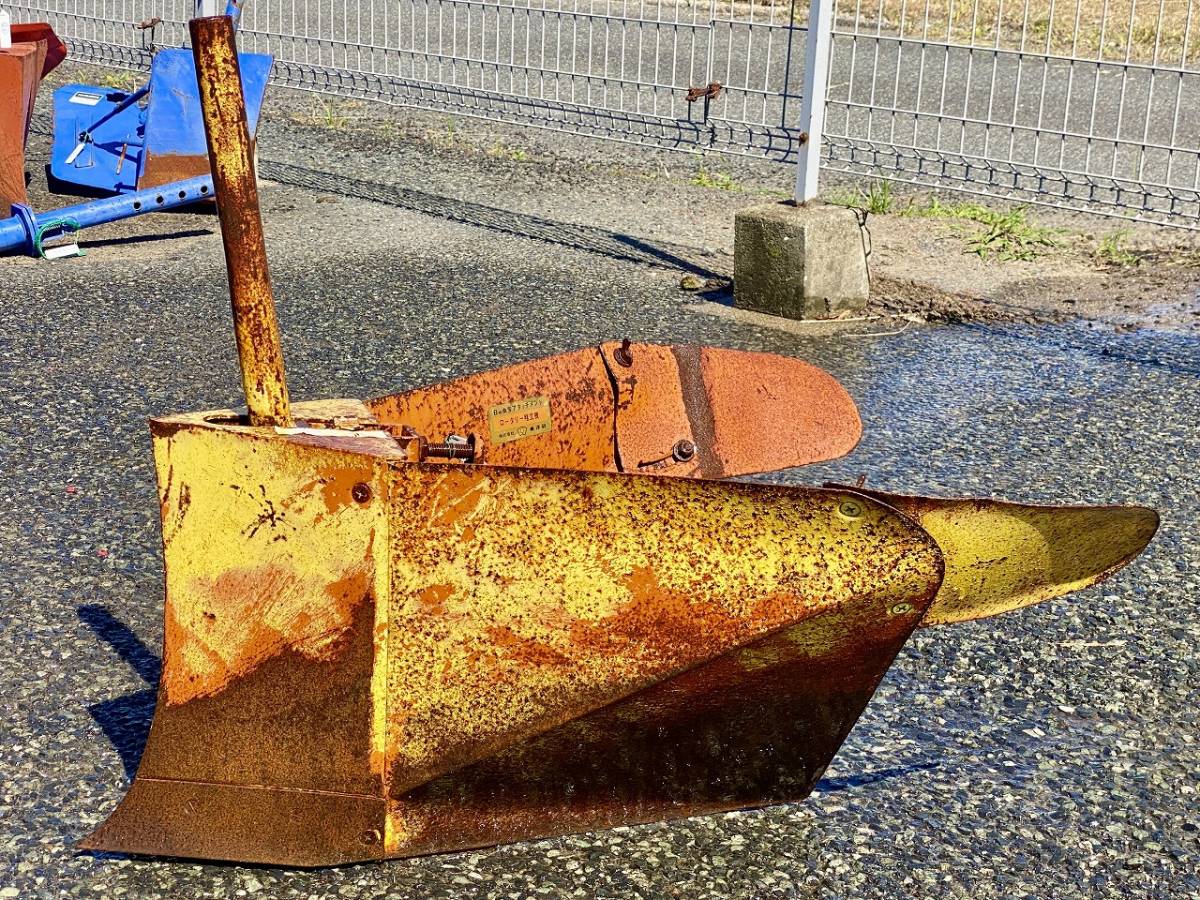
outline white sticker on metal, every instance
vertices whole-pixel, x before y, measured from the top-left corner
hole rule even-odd
[[[83,91],[77,91],[69,97],[69,102],[89,106],[95,106],[103,99],[103,95],[98,93]]]

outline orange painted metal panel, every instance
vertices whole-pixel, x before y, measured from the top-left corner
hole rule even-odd
[[[692,477],[719,478],[803,465],[840,456],[854,448],[862,429],[854,401],[830,375],[802,361],[767,354],[679,345],[657,345],[624,341],[605,344],[461,378],[450,382],[366,401],[373,414],[398,432],[406,426],[433,442],[452,434],[475,437],[475,463]],[[548,428],[514,440],[496,440],[496,411],[544,400],[546,419],[529,418]]]
[[[396,427],[409,426],[432,441],[441,441],[449,434],[476,435],[476,460],[490,465],[535,466],[575,470],[616,471],[613,437],[613,391],[606,368],[595,349],[584,349],[473,375],[429,387],[368,400],[367,406],[380,422]],[[520,439],[493,443],[488,419],[496,409],[543,396],[548,404],[551,430]]]
[[[41,77],[44,78],[67,58],[67,48],[65,44],[56,34],[48,23],[21,23],[11,25],[12,39],[14,43],[39,42],[45,42],[46,46],[45,58],[41,70]]]
[[[15,43],[11,48],[0,50],[0,208],[0,216],[6,217],[13,204],[28,204],[25,181],[25,147],[36,94],[46,57],[47,45],[44,41]]]

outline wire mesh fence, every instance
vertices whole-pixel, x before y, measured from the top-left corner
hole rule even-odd
[[[1200,216],[1200,81],[1195,0],[973,0],[964,3],[953,0],[839,0],[834,35],[835,70],[830,80],[826,129],[830,168],[862,172],[889,172],[892,178],[920,183],[947,183],[979,193],[1196,227]]]
[[[1200,69],[1195,36],[1198,0],[832,0],[834,11],[823,152],[825,169],[1200,228]],[[794,162],[800,142],[808,0],[248,0],[241,22],[243,49],[274,54],[276,83],[329,93],[682,150],[717,150]],[[184,44],[192,0],[10,0],[23,18],[49,20],[68,41],[77,60],[145,69],[154,46]]]

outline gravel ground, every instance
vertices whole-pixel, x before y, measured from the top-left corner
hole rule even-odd
[[[311,872],[87,855],[71,847],[113,808],[126,786],[149,721],[161,634],[161,569],[147,416],[238,404],[238,385],[220,248],[213,217],[191,214],[144,219],[93,233],[87,258],[53,264],[0,260],[5,299],[0,311],[0,718],[0,896],[273,897],[1200,897],[1200,744],[1195,711],[1200,702],[1200,475],[1195,467],[1200,340],[1157,330],[1101,335],[1078,324],[1039,328],[1005,325],[910,326],[899,334],[830,333],[817,337],[707,314],[677,287],[679,270],[397,208],[267,184],[264,206],[293,397],[368,396],[615,337],[708,343],[801,356],[836,373],[860,404],[867,433],[847,460],[770,477],[809,484],[866,473],[876,487],[1073,502],[1129,501],[1156,505],[1164,522],[1148,553],[1114,580],[1073,597],[993,620],[920,632],[905,649],[814,796],[803,804],[515,845],[492,850]]]
[[[674,268],[677,279],[690,270],[669,249],[688,246],[707,277],[733,274],[733,216],[739,208],[789,197],[795,172],[790,165],[727,154],[690,154],[582,138],[557,132],[273,88],[266,97],[260,135],[262,171],[283,174],[279,164],[315,170],[331,192],[397,190],[393,203],[508,233],[533,235],[640,259],[647,258],[647,244],[660,249],[656,263]],[[971,252],[973,239],[986,229],[982,224],[948,214],[927,215],[931,201],[961,215],[965,196],[927,191],[896,183],[868,222],[875,312],[909,314],[937,321],[1003,321],[1033,324],[1081,319],[1108,330],[1147,326],[1200,336],[1200,231],[1159,227],[1039,207],[1021,213],[1028,221],[1016,233],[1051,238],[1054,246],[1036,246],[1036,259],[1005,261]],[[68,82],[138,85],[140,76],[68,63],[51,74],[34,128],[49,128],[49,87]],[[821,177],[824,198],[864,205],[868,182],[826,170]],[[344,238],[355,241],[366,234],[353,228]],[[992,213],[1005,209],[1002,201],[987,204]]]

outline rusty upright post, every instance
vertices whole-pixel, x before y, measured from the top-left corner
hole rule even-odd
[[[291,420],[280,339],[261,224],[256,179],[236,49],[234,26],[229,16],[192,19],[189,24],[206,135],[227,266],[239,358],[251,425],[290,426]]]

